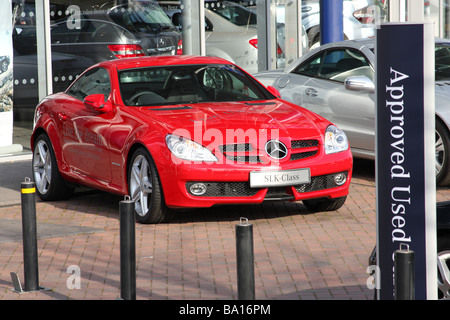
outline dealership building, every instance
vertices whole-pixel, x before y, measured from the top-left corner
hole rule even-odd
[[[318,45],[335,40],[374,37],[377,26],[383,23],[433,21],[435,37],[450,38],[450,23],[449,0],[420,1],[414,0],[308,0],[267,0],[213,1],[205,0],[157,1],[135,0],[13,0],[0,2],[0,96],[0,157],[15,154],[31,155],[29,139],[33,125],[34,106],[49,93],[63,91],[88,67],[100,61],[145,55],[167,55],[186,54],[220,56],[235,63],[250,73],[266,70],[283,68]]]

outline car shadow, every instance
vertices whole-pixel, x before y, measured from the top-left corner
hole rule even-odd
[[[215,221],[235,221],[239,222],[241,218],[245,218],[250,221],[254,221],[264,219],[271,219],[289,216],[316,214],[306,208],[301,201],[294,202],[284,201],[268,201],[261,204],[251,204],[229,205],[217,206],[209,208],[200,208],[173,210],[170,219],[166,222],[170,224],[177,223],[210,222]],[[124,197],[88,188],[80,188],[68,199],[61,201],[52,202],[53,205],[60,208],[76,210],[81,213],[94,214],[119,219],[119,210],[120,202],[124,200]],[[354,159],[353,178],[371,181],[375,181],[375,165],[373,160]]]
[[[374,182],[375,180],[375,162],[374,160],[362,159],[354,159],[353,168],[353,178],[361,179],[370,181]]]
[[[296,202],[282,201],[269,201],[261,204],[252,204],[230,205],[217,206],[209,208],[203,208],[181,209],[172,210],[170,218],[166,223],[182,223],[221,221],[239,221],[242,217],[251,220],[270,219],[294,215],[304,215],[315,214],[303,205],[301,201]],[[65,200],[48,202],[59,209],[70,210],[75,210],[80,213],[93,214],[119,219],[120,217],[120,204],[125,198],[120,196],[87,188],[76,192],[69,198]]]

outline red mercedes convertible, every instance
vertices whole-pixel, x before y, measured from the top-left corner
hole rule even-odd
[[[312,211],[336,210],[344,204],[349,188],[352,172],[352,157],[346,136],[339,128],[320,116],[298,106],[280,99],[273,87],[266,88],[246,72],[228,61],[216,58],[189,56],[164,56],[131,58],[103,62],[90,67],[73,82],[65,92],[53,94],[42,100],[36,108],[34,130],[31,138],[33,174],[39,197],[44,200],[62,199],[70,195],[76,185],[88,186],[121,195],[129,195],[135,203],[136,219],[142,223],[156,223],[165,221],[174,208],[210,207],[214,205],[259,203],[270,200],[301,201]]]

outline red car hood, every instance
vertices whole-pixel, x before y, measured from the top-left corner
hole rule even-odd
[[[260,133],[266,130],[280,137],[296,139],[308,139],[313,138],[322,141],[324,131],[329,122],[316,114],[294,105],[289,104],[279,100],[272,100],[263,102],[226,102],[214,103],[208,102],[189,105],[180,105],[142,108],[146,114],[161,125],[168,133],[189,132],[190,137],[198,137],[198,131],[212,135],[219,130],[222,135],[243,132],[253,130]]]

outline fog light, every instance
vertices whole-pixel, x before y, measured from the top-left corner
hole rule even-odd
[[[335,184],[339,186],[343,185],[346,181],[346,174],[343,173],[339,173],[334,176],[334,180]]]
[[[191,194],[199,196],[204,194],[205,193],[206,193],[207,188],[205,184],[203,183],[196,183],[189,187]]]

